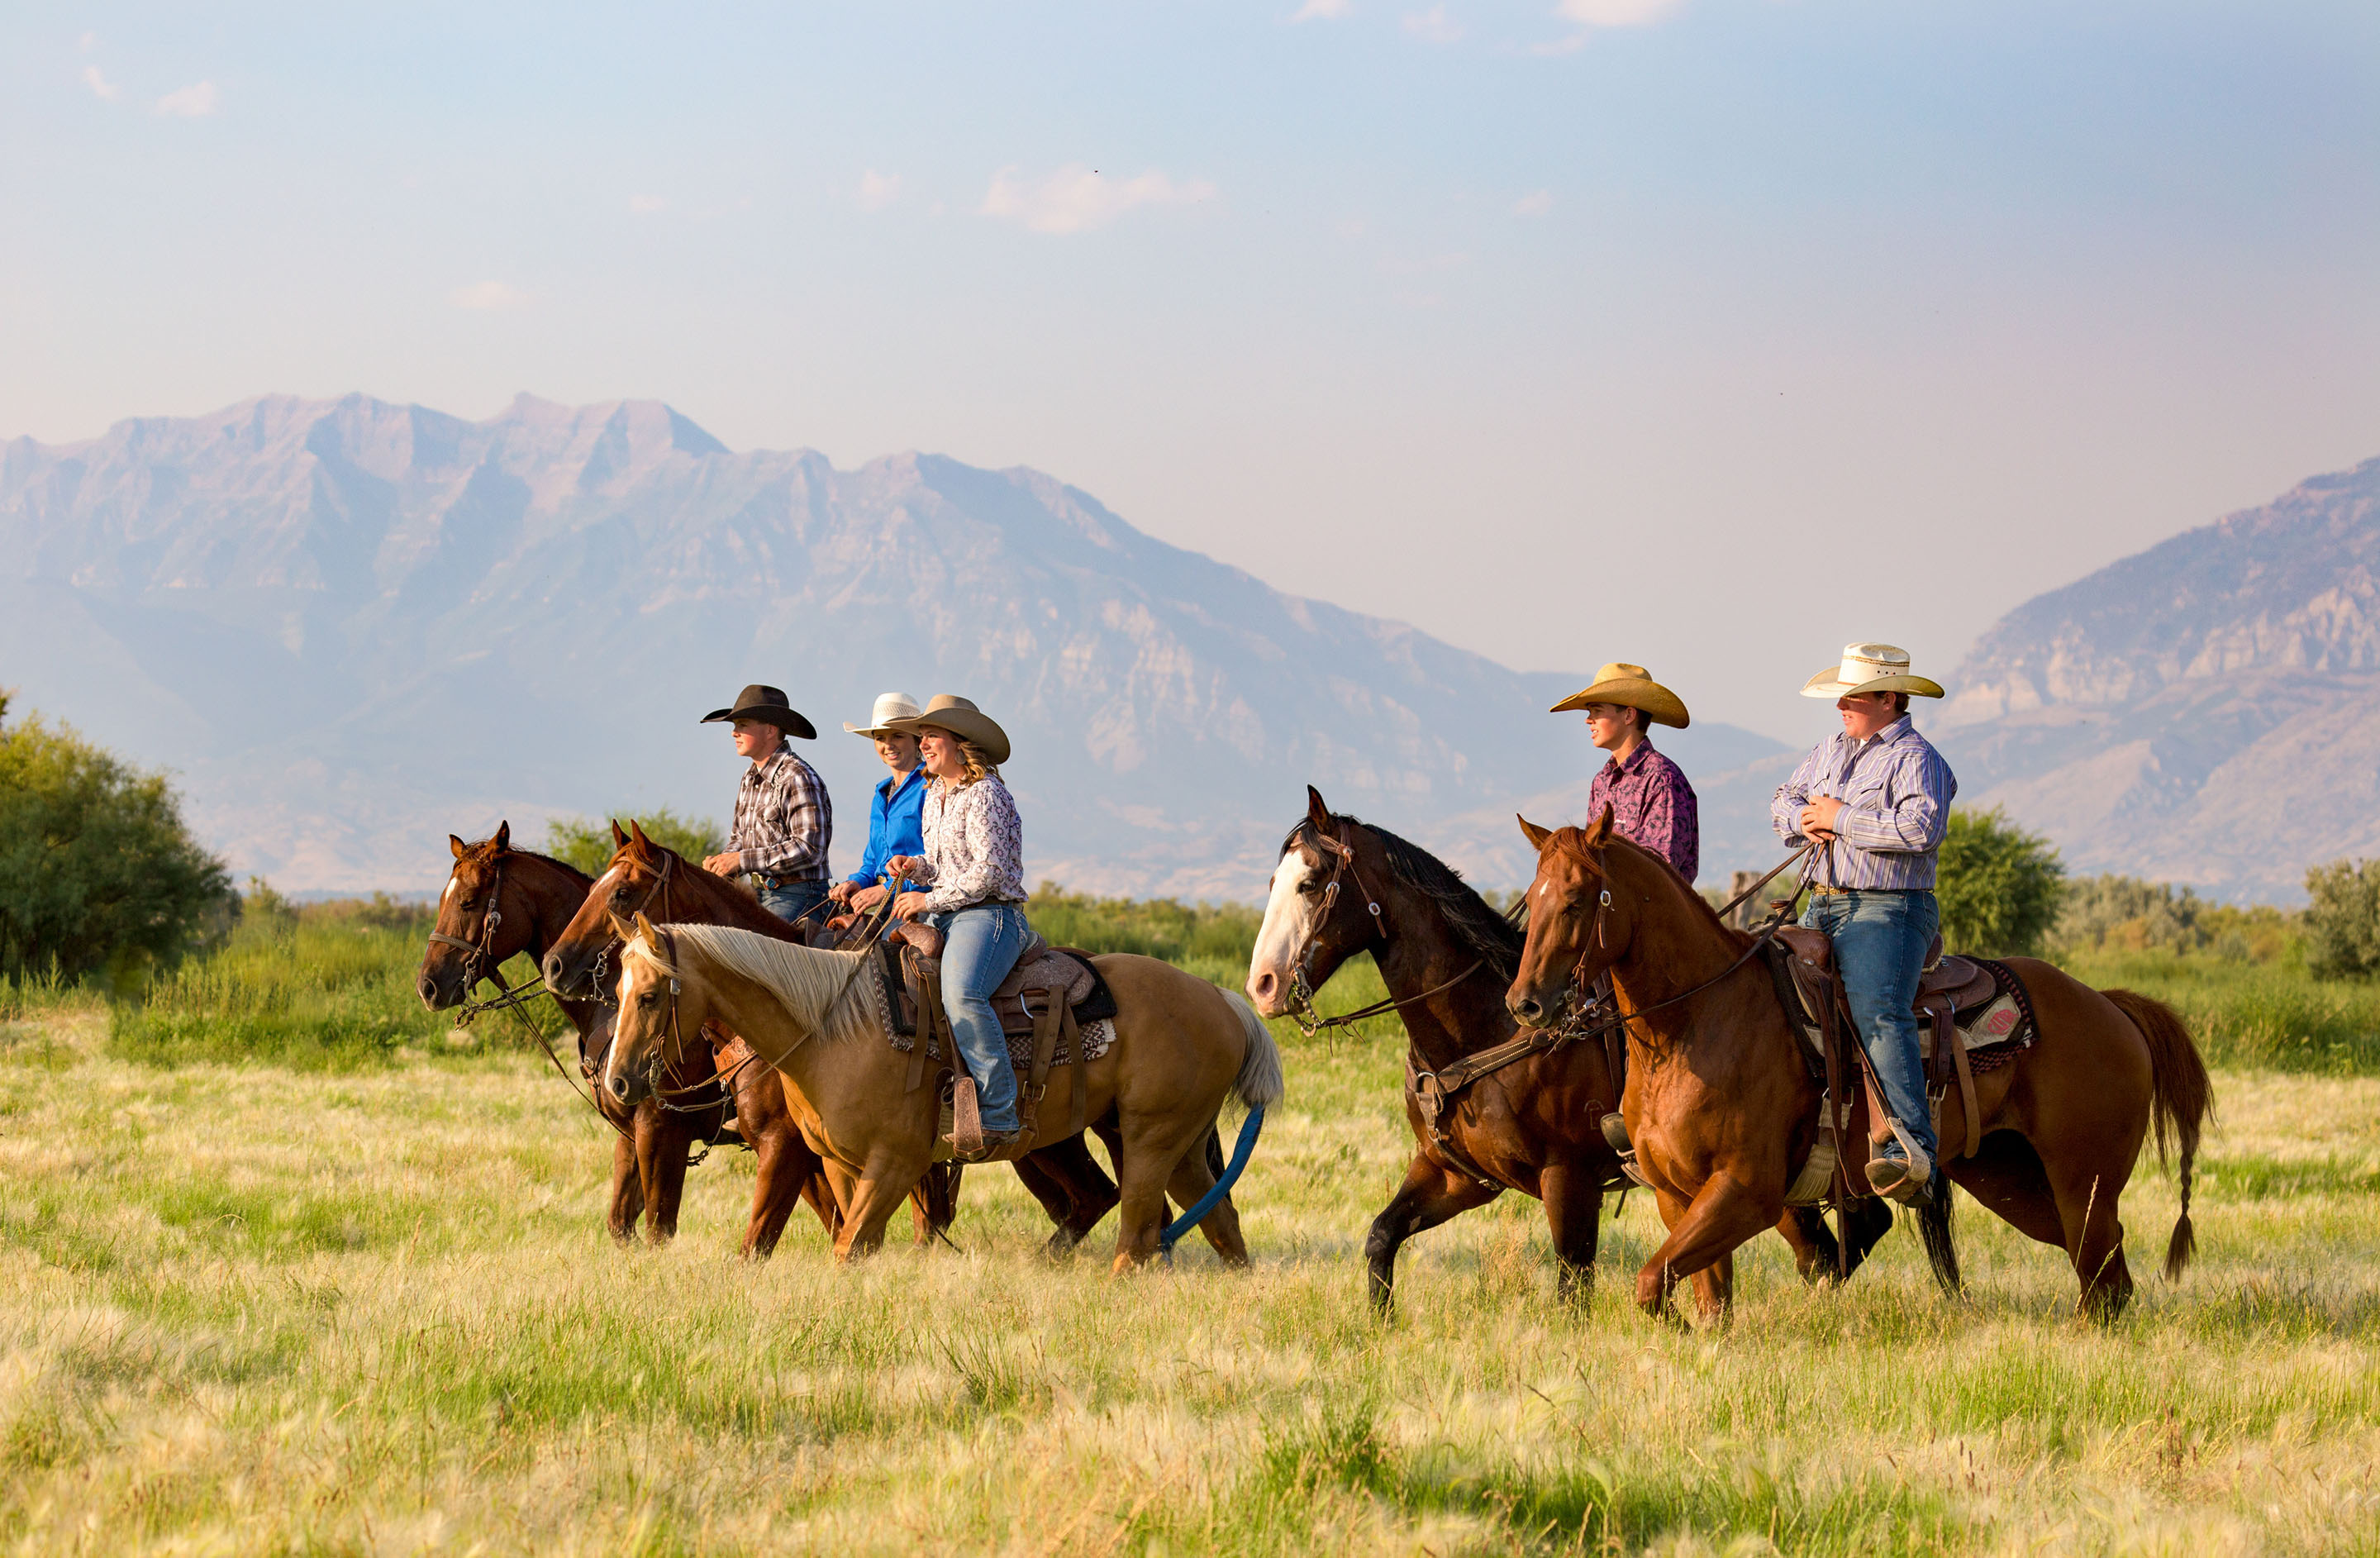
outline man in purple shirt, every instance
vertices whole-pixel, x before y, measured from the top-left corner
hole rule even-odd
[[[1591,819],[1610,805],[1618,835],[1665,859],[1691,884],[1699,866],[1698,800],[1680,768],[1650,745],[1649,727],[1653,722],[1685,729],[1691,718],[1681,698],[1658,683],[1640,665],[1614,662],[1602,667],[1594,684],[1554,706],[1553,712],[1584,711],[1594,745],[1612,754],[1590,785],[1587,811]]]
[[[1840,665],[1811,676],[1803,695],[1835,700],[1843,729],[1811,751],[1771,801],[1774,829],[1787,843],[1811,842],[1816,854],[1808,876],[1815,893],[1801,922],[1828,933],[1854,1025],[1884,1097],[1882,1102],[1894,1137],[1866,1166],[1870,1184],[1878,1193],[1910,1206],[1928,1199],[1937,1146],[1924,1083],[1919,1029],[1911,1009],[1929,946],[1939,927],[1935,869],[1957,785],[1949,768],[1907,715],[1910,695],[1941,698],[1945,689],[1930,679],[1910,674],[1909,653],[1889,644],[1847,644]]]

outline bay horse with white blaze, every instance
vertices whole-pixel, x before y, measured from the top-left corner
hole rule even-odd
[[[1263,1016],[1293,1015],[1353,956],[1369,951],[1410,1040],[1403,1100],[1416,1150],[1397,1194],[1374,1220],[1366,1242],[1371,1299],[1384,1311],[1392,1306],[1396,1255],[1406,1239],[1512,1189],[1542,1200],[1556,1256],[1557,1291],[1564,1300],[1583,1300],[1591,1284],[1604,1191],[1623,1185],[1618,1156],[1600,1130],[1601,1116],[1620,1106],[1619,1044],[1554,1036],[1498,1065],[1520,1031],[1503,1001],[1523,953],[1524,934],[1435,856],[1386,831],[1332,812],[1311,785],[1308,814],[1284,838],[1245,988]],[[1791,1208],[1777,1222],[1806,1281],[1833,1276],[1840,1259],[1835,1239],[1815,1209]],[[1868,1202],[1852,1223],[1851,1270],[1891,1224],[1889,1211]]]
[[[1719,1316],[1732,1297],[1727,1254],[1777,1219],[1789,1187],[1816,1143],[1821,1090],[1753,938],[1730,927],[1663,861],[1614,834],[1609,808],[1590,827],[1548,830],[1520,820],[1540,859],[1529,893],[1530,927],[1507,1005],[1532,1028],[1552,1021],[1576,989],[1608,972],[1627,1023],[1630,1068],[1621,1111],[1670,1235],[1638,1273],[1635,1299],[1650,1314],[1666,1312],[1676,1281],[1692,1277],[1702,1311]],[[2005,959],[2027,989],[2038,1031],[2033,1045],[1973,1081],[1980,1126],[1970,1141],[1962,1109],[1942,1109],[1939,1172],[2029,1236],[2065,1250],[2080,1283],[2080,1309],[2096,1320],[2113,1319],[2131,1295],[2118,1203],[2151,1129],[2162,1158],[2169,1134],[2179,1140],[2180,1210],[2164,1262],[2168,1281],[2179,1277],[2193,1248],[2189,1211],[2193,1159],[2213,1100],[2204,1061],[2178,1016],[2166,1005],[2129,991],[2095,991],[2039,959]]]

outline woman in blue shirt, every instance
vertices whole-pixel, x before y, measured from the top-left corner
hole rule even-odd
[[[862,727],[844,722],[845,731],[872,739],[891,775],[874,787],[867,845],[859,870],[829,890],[833,901],[862,914],[875,907],[890,895],[890,886],[881,880],[885,862],[894,857],[924,854],[921,812],[929,780],[922,768],[917,735],[890,727],[892,721],[917,718],[920,707],[906,694],[895,692],[880,695],[875,700],[868,725]]]

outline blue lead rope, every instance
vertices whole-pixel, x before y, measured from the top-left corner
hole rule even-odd
[[[1220,1178],[1201,1199],[1160,1234],[1160,1256],[1170,1262],[1174,1245],[1200,1223],[1230,1192],[1249,1161],[1260,1132],[1264,1113],[1261,1106],[1251,1108],[1242,1126],[1230,1162]]]

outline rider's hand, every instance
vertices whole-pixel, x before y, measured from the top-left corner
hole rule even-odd
[[[1821,797],[1812,799],[1800,814],[1800,827],[1805,836],[1823,839],[1836,837],[1834,823],[1843,803],[1838,797]]]
[[[845,905],[851,901],[855,889],[855,884],[846,880],[834,882],[829,890],[828,896],[831,901],[839,905]]]
[[[730,877],[742,873],[744,870],[742,851],[731,851],[709,857],[704,862],[704,868],[715,874]]]
[[[914,920],[929,912],[927,894],[912,892],[903,894],[895,900],[892,912],[895,918],[905,921]]]
[[[850,907],[862,913],[869,912],[892,895],[889,888],[880,885],[872,885],[856,890],[848,899]]]
[[[924,866],[924,861],[917,858],[895,855],[890,858],[883,864],[882,874],[894,879],[905,878],[918,873]]]

